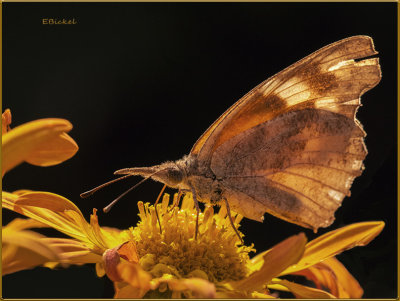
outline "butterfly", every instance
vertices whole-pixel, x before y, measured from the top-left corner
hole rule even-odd
[[[161,182],[170,187],[192,193],[197,208],[199,202],[214,205],[226,204],[227,208],[253,220],[262,221],[266,212],[284,220],[314,230],[331,225],[334,220],[334,214],[346,196],[350,196],[350,189],[354,179],[362,173],[367,150],[364,141],[365,133],[361,124],[354,115],[361,104],[360,96],[380,82],[381,74],[378,57],[367,58],[376,54],[372,38],[365,36],[353,36],[326,46],[297,62],[258,85],[235,103],[213,123],[197,141],[188,155],[179,160],[150,167],[138,167],[121,169],[114,174],[138,175]]]

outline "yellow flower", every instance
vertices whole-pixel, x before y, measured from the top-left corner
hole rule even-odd
[[[47,166],[60,163],[68,159],[74,155],[78,149],[78,147],[74,140],[65,133],[73,128],[69,121],[62,119],[43,119],[30,122],[10,130],[11,118],[11,113],[8,108],[2,115],[2,175],[12,168],[25,161],[32,164],[42,166]],[[64,262],[60,255],[60,249],[56,246],[52,246],[47,243],[44,236],[27,229],[32,228],[44,227],[45,225],[39,222],[32,220],[16,219],[2,228],[2,271],[3,275],[25,269],[34,267],[50,261]],[[1,196],[9,195],[7,192],[3,191]]]
[[[269,250],[249,259],[249,253],[254,251],[253,246],[240,246],[240,242],[231,226],[224,207],[215,215],[212,207],[207,207],[199,217],[200,223],[198,239],[194,239],[196,214],[192,197],[186,194],[180,208],[169,209],[168,204],[169,195],[164,195],[163,202],[157,206],[162,232],[160,232],[154,207],[138,202],[141,220],[136,227],[130,229],[131,240],[136,241],[140,264],[120,263],[117,268],[123,281],[115,283],[116,293],[115,297],[120,298],[157,297],[188,297],[247,298],[270,298],[270,290],[291,291],[296,297],[309,298],[345,297],[360,298],[363,292],[358,283],[334,256],[352,247],[365,245],[380,233],[384,226],[384,222],[372,222],[358,223],[329,232],[308,243],[304,233],[290,237]],[[313,288],[294,283],[281,278],[281,277],[290,274],[304,275],[315,282],[318,288]],[[148,283],[138,282],[138,275],[151,279]],[[241,216],[234,214],[235,226],[239,226]],[[323,291],[322,287],[328,288],[330,292]],[[323,271],[319,275],[316,271]]]
[[[157,206],[159,221],[154,207],[139,201],[140,221],[137,226],[124,231],[99,226],[95,208],[88,224],[77,206],[64,197],[47,192],[20,190],[12,193],[2,192],[2,206],[31,218],[27,220],[15,220],[3,228],[3,273],[9,273],[39,265],[43,265],[51,268],[60,265],[95,263],[98,276],[106,275],[114,282],[116,298],[164,297],[239,298],[272,298],[271,291],[286,291],[303,298],[360,298],[363,292],[359,284],[339,261],[334,256],[352,247],[366,245],[382,231],[384,222],[368,222],[353,224],[327,233],[308,243],[303,233],[287,238],[272,248],[250,259],[250,252],[255,251],[252,246],[242,246],[226,215],[226,208],[222,207],[216,214],[211,206],[199,215],[199,234],[195,240],[196,212],[191,195],[185,195],[180,208],[169,205],[169,196],[165,193],[162,203]],[[78,148],[75,142],[65,133],[73,127],[68,121],[61,119],[44,119],[31,122],[10,130],[11,114],[7,110],[2,117],[2,163],[3,173],[23,162],[44,166],[57,164],[73,156]],[[48,238],[27,229],[49,226],[72,238]],[[309,287],[284,279],[289,274],[302,275],[314,282],[316,287]],[[234,223],[238,229],[242,217],[233,213]]]
[[[159,226],[154,207],[138,202],[141,220],[137,226],[124,231],[99,227],[95,209],[89,225],[84,219],[78,208],[66,199],[49,193],[27,192],[20,194],[6,194],[3,201],[5,207],[42,222],[72,237],[63,241],[49,241],[50,245],[63,249],[59,257],[67,258],[70,264],[96,263],[96,271],[99,276],[106,274],[114,282],[116,298],[166,297],[237,298],[272,298],[271,291],[290,291],[297,297],[308,298],[359,298],[362,294],[362,290],[358,283],[334,256],[352,247],[367,245],[384,227],[384,222],[367,222],[353,224],[327,233],[308,243],[304,234],[292,236],[270,249],[250,259],[249,253],[253,250],[252,246],[241,246],[226,216],[226,210],[222,207],[218,213],[214,213],[211,207],[200,214],[200,225],[198,239],[194,239],[196,212],[190,195],[185,196],[181,206],[171,209],[168,195],[164,195],[163,201],[157,208],[160,219]],[[282,277],[289,274],[303,275],[315,282],[316,288],[306,286],[286,280]],[[234,214],[234,221],[238,228],[241,217]],[[72,244],[79,252],[73,250]]]

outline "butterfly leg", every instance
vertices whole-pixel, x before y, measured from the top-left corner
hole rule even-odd
[[[199,220],[199,216],[200,210],[198,201],[196,195],[196,193],[193,187],[191,187],[192,194],[193,198],[197,213],[196,220],[195,238],[197,241],[197,237],[199,225],[198,224]]]
[[[162,229],[160,220],[157,208],[157,205],[167,185],[165,183],[159,194],[154,205],[155,211],[159,226],[160,230],[160,234],[162,234]]]
[[[183,192],[186,190],[181,190],[183,189],[179,188],[178,193],[176,200],[175,202],[175,198],[172,205],[171,208],[169,208],[167,212],[169,213],[171,211],[176,207],[179,206],[180,200],[181,196],[182,198]]]
[[[228,217],[230,221],[231,225],[239,239],[240,239],[242,246],[244,243],[244,242],[237,229],[235,226],[231,215],[230,208],[229,204],[226,198],[224,198],[226,206]]]

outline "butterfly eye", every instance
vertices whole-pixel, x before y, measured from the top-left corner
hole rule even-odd
[[[178,183],[182,182],[183,177],[182,173],[179,169],[171,168],[167,170],[168,174],[168,181],[173,185],[180,184]]]

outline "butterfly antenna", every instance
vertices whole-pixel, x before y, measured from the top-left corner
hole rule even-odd
[[[123,197],[131,191],[153,176],[159,172],[164,171],[164,168],[163,170],[159,170],[153,173],[146,177],[136,184],[130,188],[120,195],[110,203],[110,204],[103,208],[103,212],[108,213],[115,204],[116,203]],[[136,175],[138,174],[130,174],[126,176],[125,177],[129,176]],[[157,200],[157,203],[161,195],[161,192]],[[118,177],[117,181],[119,179]]]
[[[103,208],[103,212],[108,213],[114,205],[116,203],[123,197],[131,191],[150,178],[151,178],[152,175],[149,176],[143,179],[133,186],[120,195],[110,203],[110,204]]]
[[[98,186],[90,190],[80,194],[81,199],[82,198],[86,198],[92,195],[99,190],[114,183],[132,176],[135,174],[127,174],[129,175],[122,176],[118,178],[105,183]]]

